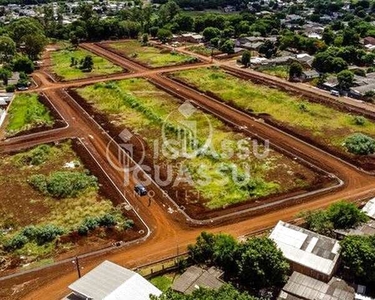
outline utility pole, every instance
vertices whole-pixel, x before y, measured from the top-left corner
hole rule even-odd
[[[79,279],[80,277],[81,279],[81,274],[79,262],[78,256],[76,256],[75,260],[73,262],[76,266],[77,271]]]

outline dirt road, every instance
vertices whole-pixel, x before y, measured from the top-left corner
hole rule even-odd
[[[160,75],[164,72],[198,67],[193,65],[153,70],[148,70],[97,46],[92,44],[83,44],[84,48],[109,59],[126,68],[131,72],[110,77],[87,79],[76,82],[54,83],[48,79],[43,71],[37,72],[36,76],[40,85],[35,91],[43,91],[69,125],[68,128],[42,132],[30,137],[20,137],[0,143],[0,151],[12,151],[42,143],[72,137],[79,137],[119,189],[123,190],[128,200],[151,230],[150,238],[143,243],[119,249],[119,250],[93,257],[81,258],[84,274],[105,258],[130,268],[161,259],[185,250],[187,245],[193,242],[196,236],[203,230],[215,232],[227,232],[237,236],[247,235],[258,230],[270,228],[280,219],[287,221],[292,220],[300,211],[322,208],[337,200],[344,199],[356,201],[375,195],[375,178],[318,149],[272,127],[257,121],[253,118],[186,87]],[[111,167],[107,159],[107,146],[111,139],[96,121],[89,115],[70,97],[62,89],[68,87],[79,86],[102,81],[135,77],[136,76],[145,77],[176,95],[192,100],[204,109],[223,119],[227,119],[240,126],[246,125],[249,130],[264,138],[270,139],[276,146],[281,147],[323,168],[344,181],[344,185],[333,193],[311,196],[295,205],[262,215],[240,220],[234,218],[232,224],[194,227],[187,225],[182,215],[177,212],[169,213],[163,201],[156,197],[148,207],[148,200],[136,197],[132,192],[135,181],[131,179],[129,186],[123,187],[123,173]],[[73,264],[70,262],[35,272],[28,273],[4,280],[0,280],[0,299],[60,299],[68,293],[67,286],[78,278]],[[118,158],[115,153],[109,152],[110,158],[115,162]]]

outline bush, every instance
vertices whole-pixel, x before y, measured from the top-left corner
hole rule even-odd
[[[14,92],[16,88],[15,85],[9,85],[7,86],[6,87],[6,92],[10,93]]]
[[[63,234],[64,230],[54,225],[49,224],[42,227],[39,227],[36,232],[35,238],[34,238],[38,245],[42,245],[52,241],[57,237]]]
[[[113,226],[117,224],[117,222],[115,218],[112,214],[108,213],[98,219],[98,222],[100,226],[109,227]]]
[[[94,176],[90,176],[83,172],[61,171],[51,173],[48,177],[44,175],[33,175],[29,177],[29,183],[35,188],[41,192],[50,196],[58,198],[76,197],[80,193],[85,190],[91,187],[96,188],[98,187],[97,178]]]
[[[26,152],[21,153],[14,156],[14,161],[17,165],[24,166],[37,166],[42,164],[48,159],[50,154],[51,154],[51,146],[47,145],[40,145]]]
[[[375,140],[372,138],[364,134],[360,133],[357,133],[350,136],[345,140],[344,145],[350,153],[352,153],[358,155],[366,155],[373,154],[375,150]]]
[[[132,228],[134,225],[134,221],[131,219],[126,219],[122,224],[122,226],[121,224],[122,229],[126,230]]]
[[[366,118],[362,116],[355,116],[354,119],[354,124],[356,125],[363,126],[366,122]]]
[[[4,250],[9,251],[13,251],[21,248],[28,242],[28,238],[21,234],[18,234],[4,244]]]

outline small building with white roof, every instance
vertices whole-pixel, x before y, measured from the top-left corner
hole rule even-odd
[[[83,299],[98,300],[124,300],[128,299],[137,300],[149,300],[151,295],[159,296],[162,292],[139,274],[113,263],[109,261],[105,261],[98,266],[70,285],[69,288],[72,292],[71,294],[64,298],[64,300],[68,300],[72,299],[77,300]]]
[[[338,241],[334,239],[326,237],[305,229],[282,221],[279,222],[270,234],[270,237],[277,245],[291,265],[291,269],[293,270],[322,281],[328,282],[332,277],[337,269],[340,252],[340,246]]]
[[[362,209],[363,212],[366,213],[367,216],[374,220],[375,220],[375,198],[372,198],[372,199],[368,201],[364,207]]]

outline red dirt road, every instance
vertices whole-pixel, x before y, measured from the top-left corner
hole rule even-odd
[[[167,71],[198,67],[196,66],[183,66],[150,71],[95,45],[85,43],[83,47],[125,67],[132,72],[107,78],[94,78],[76,82],[54,83],[47,79],[42,71],[36,73],[40,86],[35,90],[44,92],[69,125],[66,129],[42,132],[29,137],[20,137],[0,143],[0,151],[12,151],[42,143],[72,137],[80,138],[116,185],[125,192],[125,196],[151,230],[151,235],[145,242],[93,257],[82,258],[80,262],[85,273],[105,259],[110,260],[130,268],[161,259],[185,250],[187,245],[193,242],[196,236],[203,230],[215,232],[226,232],[238,236],[247,235],[260,230],[271,228],[279,220],[290,221],[301,211],[322,208],[340,199],[358,201],[375,195],[375,177],[362,172],[338,159],[291,136],[260,122],[236,110],[159,75]],[[160,199],[156,197],[148,208],[148,200],[136,198],[132,192],[134,180],[130,180],[130,186],[123,188],[123,174],[110,166],[106,157],[108,144],[110,139],[100,126],[71,98],[61,88],[79,86],[102,81],[135,77],[137,76],[145,77],[178,95],[192,100],[205,109],[240,126],[246,125],[249,130],[285,149],[317,165],[334,174],[344,181],[344,185],[333,193],[311,196],[298,204],[244,220],[234,219],[232,224],[194,227],[188,226],[180,213],[169,214]],[[73,263],[68,262],[38,271],[27,273],[0,281],[0,299],[60,299],[68,293],[68,285],[78,278]],[[110,158],[115,161],[119,158],[111,151]]]

